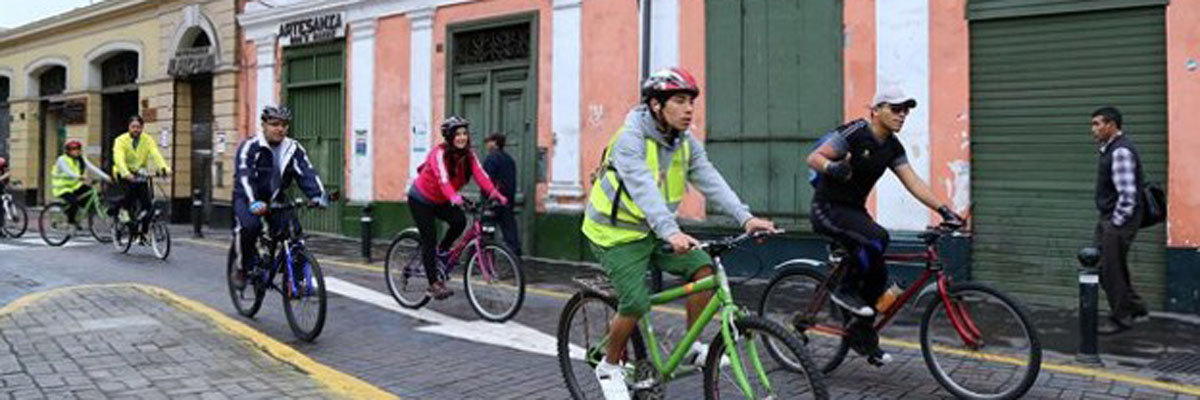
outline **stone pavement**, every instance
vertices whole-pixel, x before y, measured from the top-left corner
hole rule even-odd
[[[58,288],[25,296],[0,310],[0,398],[31,399],[163,399],[340,398],[391,397],[366,383],[324,367],[283,345],[204,306],[161,289],[139,285],[104,285]]]

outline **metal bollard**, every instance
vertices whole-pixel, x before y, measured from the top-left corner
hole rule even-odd
[[[203,194],[201,188],[194,188],[192,192],[192,216],[194,232],[194,238],[203,238],[202,226],[203,222]]]
[[[1098,354],[1098,313],[1099,271],[1097,267],[1100,256],[1099,251],[1091,246],[1080,250],[1078,257],[1080,263],[1079,274],[1079,316],[1080,328],[1079,349],[1075,360],[1082,364],[1096,366],[1104,366]]]
[[[365,259],[367,263],[371,263],[372,226],[372,221],[373,203],[367,203],[362,210],[362,214],[360,218],[361,226],[361,256]]]

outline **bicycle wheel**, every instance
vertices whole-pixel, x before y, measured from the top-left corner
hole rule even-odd
[[[132,222],[121,222],[118,220],[114,219],[113,224],[113,245],[120,253],[128,253],[132,246],[134,240],[132,230]]]
[[[1020,398],[1033,385],[1040,370],[1042,349],[1036,332],[1022,307],[1006,295],[986,285],[970,282],[951,285],[948,291],[951,307],[947,307],[940,296],[934,296],[921,320],[920,337],[923,356],[935,379],[946,389],[959,398],[970,399],[1006,400]],[[976,344],[969,345],[950,318],[947,308],[952,309],[956,320],[962,321],[963,331],[978,338]]]
[[[162,260],[166,260],[170,254],[171,242],[168,225],[164,222],[160,221],[156,221],[151,224],[151,232],[149,233],[152,249],[157,258]]]
[[[47,206],[41,211],[38,224],[41,237],[48,245],[56,247],[64,244],[71,238],[73,228],[68,221],[68,217],[64,209],[64,205],[56,202]]]
[[[734,323],[738,333],[736,345],[737,363],[733,361],[735,357],[728,356],[728,365],[722,366],[722,359],[726,354],[727,344],[719,332],[712,341],[704,369],[705,399],[735,398],[774,399],[828,399],[829,395],[822,375],[812,361],[797,338],[780,325],[758,316],[749,315],[738,318]],[[796,369],[781,363],[774,357],[762,357],[763,348],[772,346],[790,353],[784,358],[797,361],[801,368]],[[734,367],[740,364],[751,392],[746,394],[735,377]]]
[[[19,238],[25,233],[28,227],[28,211],[24,204],[14,200],[8,203],[9,210],[5,210],[5,221],[1,221],[0,226],[10,238]]]
[[[301,249],[292,253],[291,274],[284,270],[282,282],[283,304],[288,322],[295,336],[302,341],[311,342],[320,334],[324,325],[327,302],[324,277],[318,262],[308,251]]]
[[[842,336],[821,327],[840,327],[844,318],[841,309],[831,302],[827,291],[819,299],[816,292],[827,278],[823,273],[806,266],[807,262],[799,260],[790,260],[776,267],[780,272],[770,281],[760,300],[758,314],[781,325],[790,333],[795,334],[809,354],[816,366],[824,373],[828,374],[838,367],[844,360],[849,349],[848,342],[843,340]],[[787,359],[787,352],[768,342],[768,353],[779,362],[795,369],[801,368],[796,360]],[[815,313],[811,313],[814,302],[820,302]]]
[[[257,313],[261,306],[265,295],[265,290],[258,290],[259,285],[255,285],[251,277],[247,277],[245,286],[239,290],[233,279],[234,274],[240,267],[240,260],[236,251],[236,241],[231,247],[227,259],[226,277],[228,290],[232,301],[238,313],[244,317],[251,318]]]
[[[99,243],[106,243],[112,241],[112,232],[113,220],[107,216],[107,209],[101,204],[98,209],[94,209],[88,213],[88,227],[91,234]]]
[[[392,296],[401,306],[414,309],[422,307],[430,301],[427,291],[429,284],[421,259],[419,234],[414,228],[402,232],[394,239],[389,248],[385,261],[385,281]]]
[[[471,306],[480,317],[491,322],[503,322],[509,320],[519,312],[525,296],[525,282],[520,263],[515,255],[502,245],[486,244],[481,252],[473,253],[464,272],[464,290]]]
[[[607,353],[609,325],[617,310],[617,302],[614,298],[605,297],[593,292],[584,292],[575,294],[566,304],[560,317],[557,329],[557,357],[566,385],[574,400],[605,399],[595,375],[594,368]],[[646,348],[639,330],[634,330],[625,349],[624,362],[628,367],[627,378],[634,378],[644,376],[650,372],[651,367],[647,361]],[[636,398],[649,397],[644,393],[634,393]]]

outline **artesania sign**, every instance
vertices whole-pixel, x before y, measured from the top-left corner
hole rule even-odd
[[[334,13],[313,16],[286,22],[280,25],[279,36],[283,45],[297,45],[324,41],[344,37],[343,13]]]

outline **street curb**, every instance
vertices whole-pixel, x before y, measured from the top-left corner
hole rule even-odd
[[[327,388],[334,394],[344,398],[399,399],[399,397],[350,375],[319,363],[286,345],[200,302],[192,300],[160,287],[135,283],[121,283],[117,284],[99,284],[79,285],[55,288],[26,295],[0,308],[0,316],[7,315],[18,311],[41,300],[83,289],[108,288],[127,288],[134,289],[163,301],[182,311],[208,318],[223,331],[237,337],[274,358],[291,365],[309,376]]]

